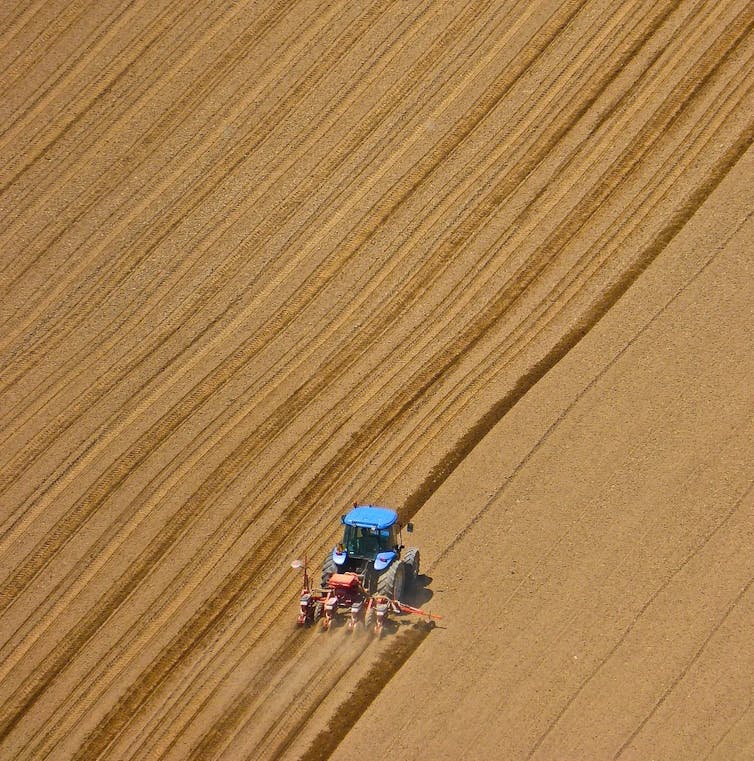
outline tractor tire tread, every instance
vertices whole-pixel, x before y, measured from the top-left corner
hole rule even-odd
[[[335,563],[331,554],[328,554],[323,562],[321,582],[321,587],[326,590],[330,577],[337,571]]]

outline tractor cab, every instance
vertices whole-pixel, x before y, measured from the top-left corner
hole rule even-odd
[[[352,571],[363,577],[371,571],[380,572],[388,568],[395,559],[399,557],[403,548],[401,531],[402,527],[398,520],[398,514],[390,509],[368,505],[356,505],[341,519],[344,526],[343,540],[332,551],[332,561],[339,572]],[[407,524],[406,529],[411,532],[414,526]]]
[[[395,522],[392,526],[381,528],[370,526],[362,526],[346,524],[342,544],[347,553],[355,557],[372,560],[381,552],[396,550],[400,545],[398,526]]]

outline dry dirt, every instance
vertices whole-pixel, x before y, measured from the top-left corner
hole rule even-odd
[[[745,0],[351,2],[30,0],[0,7],[0,759],[582,759],[754,759],[754,147],[754,6]],[[353,500],[393,506],[415,523],[425,577],[414,599],[444,617],[430,633],[405,621],[381,640],[294,628],[299,579],[290,560],[307,555],[317,566],[338,535],[338,517]]]

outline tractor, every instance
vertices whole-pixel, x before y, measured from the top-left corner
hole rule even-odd
[[[398,600],[413,586],[419,573],[420,554],[417,548],[404,548],[402,537],[402,525],[398,521],[397,513],[390,509],[368,505],[359,505],[355,503],[352,509],[340,519],[345,528],[342,540],[325,558],[322,570],[322,588],[326,588],[333,574],[351,572],[357,575],[361,584],[370,595],[379,595]],[[408,533],[413,532],[413,525],[409,522],[405,527]]]
[[[293,569],[303,569],[303,587],[300,598],[297,624],[302,627],[310,627],[321,621],[321,630],[329,630],[336,619],[345,620],[347,632],[363,628],[381,637],[384,624],[392,614],[409,613],[426,617],[427,624],[433,626],[435,621],[441,617],[406,604],[400,599],[415,582],[419,572],[419,551],[415,548],[404,548],[402,541],[402,527],[395,512],[383,507],[354,504],[354,508],[341,518],[345,528],[342,540],[324,560],[320,588],[313,588],[306,559],[292,561]],[[413,527],[410,523],[406,525],[407,532],[412,532]]]

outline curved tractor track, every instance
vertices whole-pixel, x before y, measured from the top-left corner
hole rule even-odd
[[[699,243],[682,261],[735,250],[751,212],[749,167],[754,130],[754,9],[745,1],[54,2],[8,5],[0,13],[0,756],[17,759],[328,758],[341,741],[349,752],[381,743],[362,728],[371,717],[392,723],[420,699],[404,687],[418,661],[429,671],[455,657],[441,644],[461,621],[430,634],[403,622],[381,641],[293,629],[298,582],[289,561],[306,554],[318,563],[333,541],[343,506],[355,500],[395,505],[405,520],[418,515],[428,548],[421,553],[454,606],[454,589],[475,607],[490,597],[482,567],[448,571],[455,552],[477,552],[481,524],[503,545],[527,520],[473,502],[485,482],[501,501],[527,477],[527,463],[578,414],[566,404],[552,429],[536,417],[572,382],[603,388],[600,361],[573,359],[606,323],[617,335],[663,291],[656,277],[686,234]],[[565,688],[566,671],[549,671],[550,700],[540,714],[551,723],[539,727],[522,692],[511,725],[520,720],[521,734],[506,739],[511,758],[554,758],[585,732],[569,713],[597,681]],[[553,591],[534,574],[523,584],[532,607],[519,617],[517,590],[500,610],[502,632],[535,619]],[[504,465],[491,464],[500,451],[519,452],[498,433],[529,414],[522,430],[546,431],[507,477]],[[654,715],[628,711],[632,721],[609,747],[618,759],[641,747]],[[587,597],[584,616],[567,622],[598,639],[608,617]],[[438,717],[448,712],[460,688],[428,683]],[[723,750],[745,734],[737,725],[721,726],[708,743]],[[538,640],[510,644],[521,663],[542,662]],[[532,540],[514,549],[545,566],[554,551]],[[409,723],[401,747],[407,758],[428,739]],[[487,758],[492,746],[476,734],[464,742]],[[745,582],[726,615],[737,615],[749,598]],[[431,583],[423,594],[442,610],[444,592]],[[668,677],[667,695],[685,677],[683,662]],[[649,588],[636,622],[663,593]],[[706,264],[678,283],[678,294],[693,286]],[[453,743],[434,745],[432,757],[454,757]],[[473,701],[460,701],[459,716],[474,717]],[[567,469],[559,481],[564,494],[575,477]],[[746,343],[730,345],[751,366]],[[527,400],[550,393],[536,410]]]

